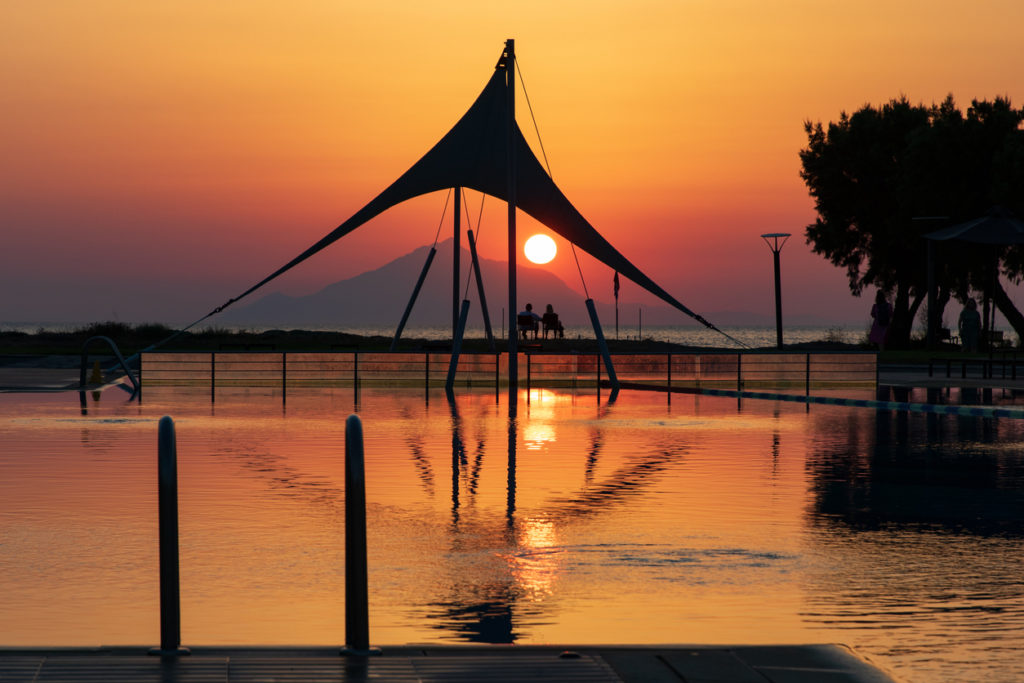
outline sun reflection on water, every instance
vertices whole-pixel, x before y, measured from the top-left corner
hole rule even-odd
[[[560,555],[564,554],[558,543],[556,526],[551,520],[530,518],[523,521],[518,530],[517,539],[517,550],[507,556],[512,576],[522,592],[523,597],[531,601],[539,601],[552,595],[554,584],[561,571]]]

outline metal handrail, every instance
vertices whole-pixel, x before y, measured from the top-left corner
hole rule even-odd
[[[359,657],[381,654],[381,649],[370,646],[368,619],[368,590],[365,471],[362,424],[357,414],[347,417],[345,428],[345,606],[346,642],[340,654]]]
[[[106,336],[92,336],[83,343],[81,354],[80,388],[86,387],[86,378],[88,358],[88,348],[92,342],[99,340],[104,341],[108,344],[115,355],[119,364],[126,374],[133,386],[132,398],[141,390],[141,385],[127,364],[114,341],[110,338]]]
[[[340,654],[355,657],[365,657],[381,654],[381,649],[370,646],[369,633],[365,469],[362,425],[358,415],[349,415],[345,427],[345,645]],[[160,646],[149,649],[150,654],[166,658],[190,654],[190,649],[181,646],[180,576],[176,432],[173,418],[165,416],[159,421],[158,442],[158,512],[160,611]]]
[[[168,657],[190,654],[190,649],[181,647],[180,583],[177,466],[177,453],[175,427],[172,417],[165,416],[159,421],[158,436],[158,526],[159,548],[160,618],[160,647],[149,650],[150,654]]]

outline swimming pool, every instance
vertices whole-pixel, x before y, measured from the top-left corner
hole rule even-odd
[[[343,466],[344,420],[358,411],[366,438],[371,641],[375,643],[846,643],[911,681],[1024,677],[1018,644],[1024,632],[1024,592],[1019,579],[1024,550],[1024,421],[942,416],[728,398],[623,391],[612,405],[588,392],[536,390],[523,394],[515,421],[493,390],[461,391],[452,405],[441,391],[349,388],[289,390],[230,388],[217,390],[154,387],[137,403],[112,390],[79,404],[78,395],[0,394],[0,639],[2,645],[156,644],[159,639],[156,527],[156,423],[165,414],[175,418],[178,439],[183,644],[339,644],[344,638]]]

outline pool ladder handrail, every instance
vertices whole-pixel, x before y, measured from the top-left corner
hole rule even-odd
[[[345,428],[345,645],[338,654],[359,659],[382,654],[380,648],[371,646],[369,637],[365,465],[362,422],[354,413],[347,418]],[[149,649],[149,654],[167,658],[190,654],[190,649],[181,646],[180,574],[176,432],[173,418],[164,415],[159,422],[158,437],[158,510],[160,621],[160,646]]]
[[[110,347],[133,387],[132,399],[141,391],[141,385],[127,364],[115,342],[107,336],[98,335],[89,338],[83,343],[81,354],[80,383],[80,391],[87,385],[86,378],[88,359],[88,347],[95,341],[105,341]]]

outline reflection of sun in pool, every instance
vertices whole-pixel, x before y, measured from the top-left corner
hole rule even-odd
[[[555,256],[557,252],[556,244],[552,238],[543,234],[535,234],[528,239],[524,246],[524,252],[527,259],[536,264],[545,264],[551,261]]]

